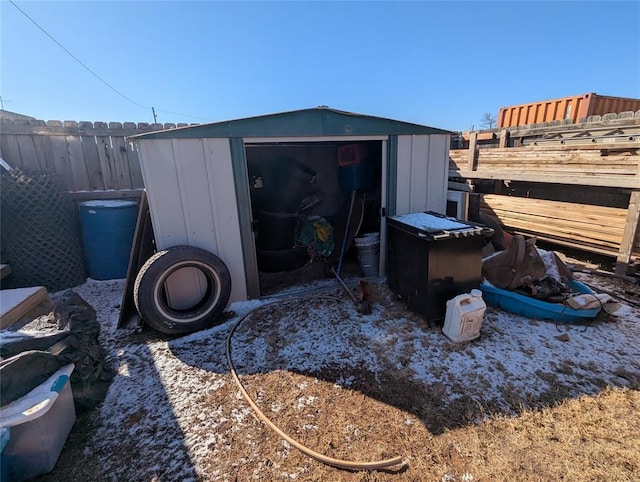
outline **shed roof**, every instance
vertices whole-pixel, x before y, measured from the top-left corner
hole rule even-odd
[[[452,134],[451,131],[390,119],[342,111],[322,106],[318,107],[213,123],[203,124],[136,135],[130,138],[145,139],[193,138],[257,137],[301,137],[389,135]]]

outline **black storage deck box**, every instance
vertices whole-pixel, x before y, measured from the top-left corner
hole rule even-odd
[[[419,314],[430,324],[443,322],[446,312],[446,302],[459,294],[466,293],[479,286],[481,280],[482,252],[486,237],[491,236],[494,231],[482,225],[449,217],[433,212],[422,212],[395,216],[387,219],[388,241],[388,286],[413,311]]]

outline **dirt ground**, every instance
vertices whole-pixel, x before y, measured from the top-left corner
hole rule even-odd
[[[351,301],[337,288],[322,295],[267,304],[252,301],[232,306],[229,322],[186,337],[168,339],[152,331],[115,330],[123,283],[90,281],[76,291],[95,307],[104,329],[101,338],[118,373],[102,406],[78,419],[53,472],[41,477],[39,481],[217,481],[270,480],[335,481],[523,481],[572,480],[633,481],[640,472],[640,313],[634,305],[626,316],[615,319],[603,314],[587,326],[559,326],[552,323],[525,319],[488,307],[480,339],[460,344],[451,343],[437,327],[430,327],[399,303],[383,284],[375,285],[375,311],[369,316],[358,315]],[[403,462],[394,468],[372,471],[353,471],[334,468],[307,457],[266,427],[246,403],[230,376],[224,349],[229,329],[246,314],[231,341],[232,361],[248,393],[270,420],[297,441],[326,456],[353,461],[371,461],[400,456]],[[612,290],[621,290],[607,281],[586,276],[582,279]]]

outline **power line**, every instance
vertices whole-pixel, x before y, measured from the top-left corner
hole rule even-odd
[[[12,5],[49,38],[75,61],[96,78],[107,87],[120,96],[129,102],[141,108],[148,110],[152,110],[155,119],[155,114],[153,106],[146,106],[134,101],[106,81],[79,59],[50,34],[39,24],[17,5],[13,0],[8,0]],[[165,111],[161,109],[156,109],[159,111],[187,117],[205,120],[212,120],[207,118],[189,115],[175,112]]]

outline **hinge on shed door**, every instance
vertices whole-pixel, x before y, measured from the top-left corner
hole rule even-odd
[[[386,209],[385,207],[381,207],[380,213],[382,218],[386,217]]]

